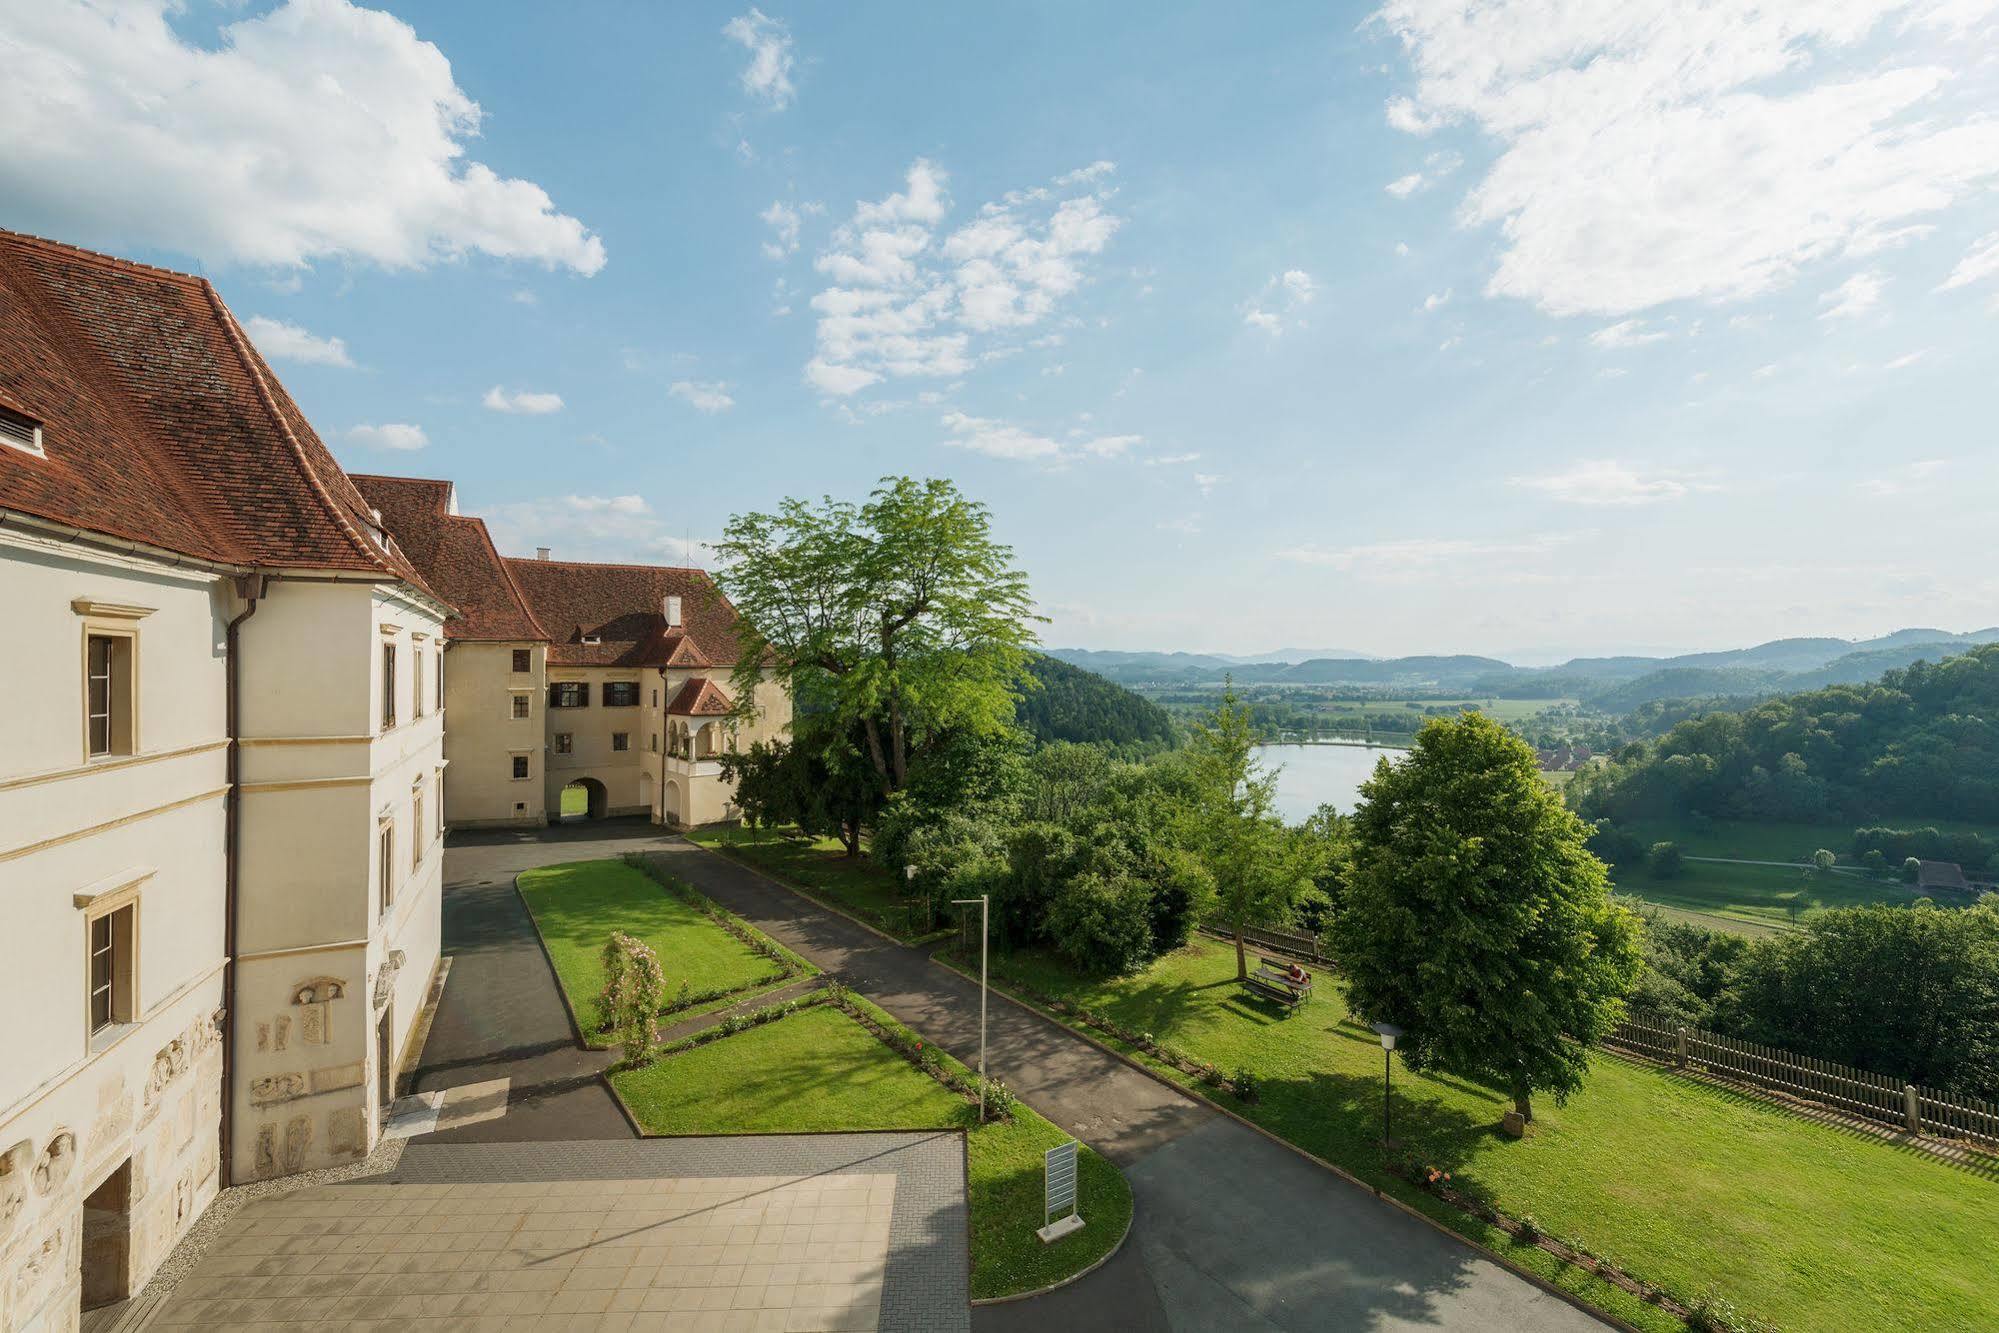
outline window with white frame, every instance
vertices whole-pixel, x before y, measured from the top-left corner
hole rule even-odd
[[[526,780],[530,777],[529,764],[529,755],[525,753],[516,753],[511,756],[511,775],[513,780]]]
[[[136,656],[136,638],[130,634],[92,631],[87,634],[85,665],[85,722],[87,755],[92,758],[136,753],[134,719],[136,698],[134,664]]]
[[[511,694],[511,717],[516,720],[525,720],[531,718],[532,694],[528,691],[516,691]]]
[[[422,860],[425,829],[424,812],[424,794],[420,778],[412,788],[412,818],[411,859],[412,873],[420,865]]]
[[[109,1028],[135,1020],[137,903],[128,902],[93,916],[88,921],[89,1034],[94,1037]]]
[[[382,712],[381,725],[384,732],[396,727],[396,665],[397,655],[396,646],[392,641],[382,644],[381,688],[382,692]]]
[[[394,903],[395,858],[394,853],[395,838],[393,820],[384,820],[380,825],[378,834],[379,848],[379,913],[386,913]]]

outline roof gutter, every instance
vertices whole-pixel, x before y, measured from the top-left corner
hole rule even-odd
[[[42,540],[65,545],[75,545],[115,554],[134,556],[171,567],[180,567],[235,577],[250,573],[250,566],[211,560],[73,526],[16,510],[0,507],[0,531],[14,529]]]

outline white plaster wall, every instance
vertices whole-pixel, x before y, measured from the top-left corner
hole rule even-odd
[[[215,576],[0,533],[0,622],[9,626],[11,651],[0,657],[0,680],[18,705],[0,716],[0,1009],[6,1059],[0,1062],[0,1160],[26,1163],[14,1172],[0,1165],[0,1328],[69,1327],[77,1317],[80,1200],[128,1159],[132,1172],[130,1284],[142,1284],[215,1192],[221,1056],[210,1019],[222,1002],[225,750],[223,628],[227,594]],[[70,605],[77,597],[153,609],[138,621],[136,754],[90,762],[84,753],[81,619]],[[86,915],[74,897],[138,882],[136,1021],[91,1043],[88,1032]]]
[[[548,669],[548,682],[585,681],[590,684],[590,705],[581,709],[546,708],[545,799],[549,813],[559,810],[562,787],[581,778],[591,778],[605,785],[608,807],[612,812],[643,812],[650,803],[642,792],[641,774],[657,771],[658,755],[648,752],[648,736],[659,730],[657,710],[651,706],[652,691],[659,686],[659,672],[647,668],[580,668],[555,666]],[[606,708],[601,701],[606,682],[632,682],[639,686],[639,706]],[[556,753],[556,735],[567,732],[572,736],[572,754]],[[631,749],[621,752],[611,749],[615,732],[629,733]]]
[[[453,641],[447,652],[446,681],[447,720],[445,751],[449,766],[446,788],[446,821],[455,828],[514,824],[532,826],[545,823],[547,808],[543,780],[546,705],[545,644]],[[519,780],[512,779],[512,756],[519,751],[529,754],[529,777]],[[523,720],[512,717],[512,697],[517,690],[528,697],[530,715]],[[530,671],[518,674],[512,670],[512,652],[518,648],[530,652]]]

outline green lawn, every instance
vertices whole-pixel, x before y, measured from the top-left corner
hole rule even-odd
[[[517,881],[552,959],[559,980],[586,1032],[598,1029],[596,998],[604,985],[600,954],[610,933],[619,929],[649,943],[661,958],[670,999],[685,980],[691,992],[744,989],[776,978],[779,969],[688,903],[673,896],[641,872],[614,860],[568,863],[525,872]]]
[[[896,877],[866,857],[848,857],[836,838],[807,839],[793,831],[773,830],[754,831],[737,826],[715,826],[688,831],[685,836],[700,846],[730,854],[906,941],[920,937],[912,930],[903,898],[903,887]]]
[[[1042,1221],[1041,1153],[1070,1137],[1023,1105],[1009,1124],[978,1125],[975,1108],[911,1065],[845,1013],[821,1003],[784,1018],[611,1076],[613,1085],[648,1134],[812,1132],[881,1129],[957,1129],[966,1130],[973,1297],[1008,1295],[1048,1285],[1095,1263],[1123,1234],[1132,1209],[1129,1187],[1113,1165],[1085,1147],[1079,1156],[1080,1207],[1086,1228],[1048,1247],[1033,1234]]]
[[[1851,849],[1854,827],[1876,824],[1900,828],[1936,827],[1945,831],[1979,832],[1999,837],[1999,828],[1990,825],[1957,821],[1895,816],[1869,820],[1819,824],[1773,821],[1715,820],[1641,820],[1618,824],[1648,845],[1660,841],[1674,841],[1687,855],[1795,862],[1806,862],[1818,848],[1833,850],[1842,865],[1854,865]]]
[[[1999,1326],[1999,1285],[1988,1281],[1990,1256],[1999,1251],[1999,1177],[1967,1171],[1874,1138],[1816,1124],[1778,1106],[1607,1055],[1597,1061],[1586,1089],[1564,1108],[1537,1101],[1535,1130],[1523,1141],[1508,1140],[1495,1129],[1507,1099],[1461,1079],[1394,1073],[1395,1133],[1411,1150],[1489,1195],[1509,1215],[1531,1214],[1548,1233],[1573,1240],[1688,1302],[1712,1284],[1744,1311],[1793,1330]],[[1232,946],[1204,938],[1132,977],[1082,981],[1050,957],[1022,952],[1001,965],[1036,991],[1067,999],[1229,1071],[1247,1065],[1263,1083],[1262,1101],[1230,1106],[1290,1140],[1394,1192],[1464,1232],[1490,1241],[1492,1230],[1387,1176],[1380,1169],[1382,1054],[1374,1034],[1349,1020],[1336,983],[1326,980],[1315,999],[1289,1017],[1243,994],[1235,980]],[[1625,1319],[1660,1328],[1663,1314],[1573,1269],[1552,1275]],[[1552,1260],[1540,1252],[1499,1247],[1545,1272]]]
[[[1678,877],[1657,879],[1641,866],[1612,870],[1617,890],[1683,913],[1710,927],[1756,933],[1792,928],[1789,906],[1794,899],[1800,904],[1802,921],[1814,909],[1878,903],[1908,904],[1916,895],[1898,880],[1841,872],[1806,879],[1799,868],[1686,861]]]
[[[563,816],[581,816],[587,814],[588,806],[588,792],[580,785],[571,785],[563,788],[560,794],[559,813]]]

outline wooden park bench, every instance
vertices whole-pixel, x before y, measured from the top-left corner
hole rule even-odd
[[[1258,968],[1248,974],[1245,984],[1254,992],[1272,999],[1287,1006],[1295,1006],[1310,998],[1313,986],[1310,980],[1301,983],[1292,981],[1288,973],[1289,961],[1267,956],[1259,956]]]

